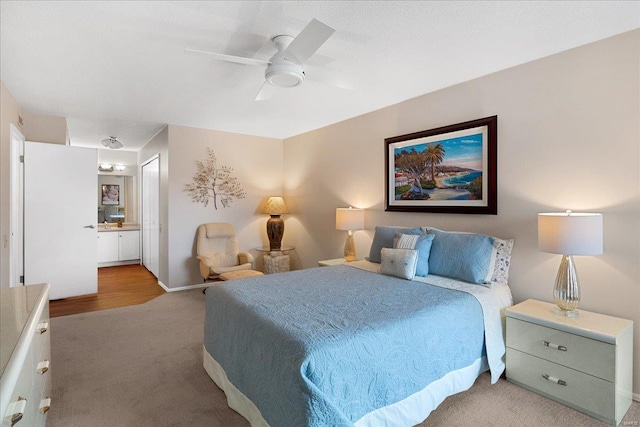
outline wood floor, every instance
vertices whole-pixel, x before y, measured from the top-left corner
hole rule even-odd
[[[149,301],[165,293],[164,289],[157,283],[157,279],[142,265],[127,265],[126,266],[106,267],[98,268],[98,293],[93,295],[73,297],[58,300],[50,301],[50,317],[55,317],[101,310],[139,304]]]

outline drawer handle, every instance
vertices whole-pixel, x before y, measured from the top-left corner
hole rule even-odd
[[[37,325],[37,332],[41,334],[45,333],[48,330],[49,324],[48,322],[42,322]]]
[[[51,402],[51,398],[49,397],[46,398],[41,400],[40,407],[40,412],[44,414],[48,412],[50,408]]]
[[[564,345],[559,345],[552,343],[551,343],[548,341],[543,341],[543,344],[548,347],[553,348],[560,351],[567,351],[567,347],[563,346]]]
[[[10,420],[10,425],[13,426],[22,420],[26,407],[27,399],[23,397],[19,396],[17,401],[13,403],[13,407],[11,411],[10,410],[11,415]]]
[[[542,377],[549,381],[553,382],[562,386],[567,386],[567,383],[563,380],[553,377],[547,374],[542,374]]]
[[[50,363],[48,360],[44,360],[37,365],[37,372],[42,375],[44,375],[49,369]]]

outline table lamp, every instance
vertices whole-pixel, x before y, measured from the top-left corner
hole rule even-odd
[[[281,251],[281,243],[284,232],[284,222],[280,215],[284,214],[288,214],[289,211],[282,197],[269,197],[262,211],[263,214],[269,214],[270,217],[266,224],[267,234],[270,245],[270,251]]]
[[[551,253],[562,254],[562,260],[557,274],[553,293],[555,302],[558,307],[557,313],[571,318],[579,315],[577,310],[580,299],[580,292],[578,279],[572,255],[598,255],[603,253],[603,218],[601,214],[595,213],[575,213],[568,210],[564,213],[539,213],[538,218],[538,246],[540,250]]]
[[[353,230],[360,230],[364,228],[364,210],[350,207],[348,208],[336,208],[336,229],[341,230],[348,230],[348,232],[344,248],[344,257],[347,262],[355,261],[356,257],[356,250],[353,235]]]

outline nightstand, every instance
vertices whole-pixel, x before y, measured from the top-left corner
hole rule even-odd
[[[506,368],[507,380],[613,425],[618,425],[631,405],[632,379],[633,321],[580,310],[577,318],[569,318],[558,315],[554,312],[555,305],[534,300],[528,300],[507,309]]]
[[[322,267],[329,266],[333,266],[340,265],[348,263],[347,262],[345,258],[336,258],[338,259],[334,259],[324,260],[318,261],[318,266]]]

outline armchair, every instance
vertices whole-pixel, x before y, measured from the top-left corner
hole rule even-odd
[[[200,273],[204,280],[217,279],[221,274],[229,272],[244,270],[252,270],[254,263],[254,256],[247,252],[239,252],[237,239],[234,228],[231,224],[223,223],[209,223],[200,225],[197,230],[197,247],[196,245],[197,258],[200,262]]]

